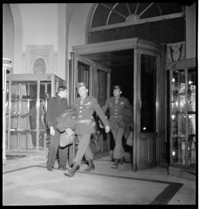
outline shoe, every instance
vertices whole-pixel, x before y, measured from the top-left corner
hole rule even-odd
[[[95,170],[95,166],[93,162],[93,160],[89,160],[88,163],[88,168],[87,168],[83,171],[88,172]]]
[[[66,173],[63,174],[67,176],[69,177],[73,177],[75,173],[79,168],[80,166],[79,165],[75,163],[71,169],[67,169]]]
[[[118,168],[118,165],[114,164],[113,164],[111,168],[116,169]]]
[[[122,165],[124,165],[122,164],[126,162],[125,157],[122,157],[120,160],[120,164]]]
[[[115,161],[111,168],[116,169],[118,168],[120,161],[120,159],[115,159]]]
[[[59,166],[59,170],[67,170],[67,167],[65,166]]]
[[[113,163],[115,160],[113,157],[113,152],[114,151],[110,150],[110,158]]]
[[[53,167],[47,167],[48,172],[49,171],[52,171],[53,169]]]

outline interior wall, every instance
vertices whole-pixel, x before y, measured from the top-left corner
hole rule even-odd
[[[40,51],[41,50],[45,49],[46,46],[51,46],[53,51],[52,54],[49,54],[45,56],[50,56],[49,58],[51,62],[47,63],[49,70],[47,69],[48,70],[44,73],[53,73],[53,68],[55,71],[56,67],[56,56],[55,58],[58,48],[57,42],[58,36],[57,38],[58,18],[58,13],[57,4],[19,4],[21,14],[22,18],[23,37],[22,48],[22,53],[24,53],[26,60],[26,71],[28,71],[28,73],[33,73],[32,69],[31,68],[31,62],[29,66],[29,64],[35,57],[36,56],[31,53],[39,53],[36,47],[35,51],[37,52],[30,52],[30,54],[28,54],[27,50],[27,46],[40,47],[41,47]],[[58,71],[57,73],[54,74],[58,74]]]
[[[32,65],[30,64],[35,57],[35,53],[47,58],[48,62],[48,70],[44,73],[51,73],[55,74],[65,80],[66,78],[66,46],[66,27],[65,23],[66,19],[66,4],[31,4],[10,4],[11,9],[13,17],[14,25],[14,67],[13,69],[14,73],[34,73],[32,69]],[[36,47],[28,54],[28,47]],[[47,49],[51,46],[51,50]]]
[[[57,33],[58,23],[57,19],[58,13],[57,4],[34,4],[30,3],[32,4],[19,4],[20,9],[22,17],[23,35],[23,46],[22,50],[26,52],[26,46],[29,45],[52,45],[54,46],[54,50],[57,51],[58,47],[57,42]]]
[[[57,68],[57,73],[59,76],[60,77],[67,81],[67,69],[68,63],[66,58],[67,50],[68,50],[67,43],[67,37],[66,39],[68,29],[67,18],[67,14],[66,10],[67,8],[67,4],[58,4],[58,19],[57,38],[57,55],[56,53],[57,58],[57,62],[56,70]]]
[[[186,6],[186,59],[192,58],[196,57],[196,38],[196,32],[197,34],[196,27],[197,27],[196,20],[196,3],[195,3],[190,6]]]
[[[87,44],[86,43],[87,39],[86,35],[87,35],[86,33],[88,25],[88,16],[93,5],[92,3],[76,3],[74,7],[72,16],[71,16],[69,32],[68,45],[68,56],[70,59],[70,52],[72,52],[72,46],[81,45]]]
[[[10,58],[12,61],[13,63],[14,53],[14,26],[13,19],[10,8],[8,4],[3,4],[3,57],[6,58]]]

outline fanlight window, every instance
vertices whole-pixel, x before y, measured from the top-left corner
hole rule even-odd
[[[185,39],[184,26],[185,28],[184,11],[184,7],[178,3],[97,3],[91,18],[90,27],[88,33],[88,42],[90,43],[128,38],[138,37],[146,40],[153,41],[156,43],[162,43],[183,41]],[[165,32],[169,33],[169,37],[165,37]],[[151,36],[150,31],[153,32]],[[183,33],[179,33],[183,30]]]
[[[158,17],[160,16],[183,12],[183,8],[180,4],[176,3],[98,3],[96,6],[90,26],[91,27],[104,26],[119,23],[134,21],[142,20],[147,18]]]

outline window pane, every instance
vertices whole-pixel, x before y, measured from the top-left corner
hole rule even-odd
[[[156,130],[156,58],[152,56],[146,55],[142,55],[141,58],[141,132],[155,132]]]
[[[91,67],[81,62],[78,62],[78,82],[84,82],[88,87],[89,92],[90,92],[89,79],[89,68]]]
[[[103,71],[99,70],[97,70],[98,82],[98,101],[100,105],[104,105],[105,103],[105,101],[107,97],[107,73]]]

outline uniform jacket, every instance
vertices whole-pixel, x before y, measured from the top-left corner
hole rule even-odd
[[[60,115],[56,118],[57,125],[57,129],[61,132],[65,131],[68,128],[72,128],[70,129],[75,130],[75,123],[76,125],[75,116],[75,111],[73,109],[69,109],[65,111]]]
[[[126,142],[129,136],[131,131],[133,131],[133,123],[131,123],[133,122],[129,123],[125,129],[124,133],[124,137],[126,140]]]
[[[124,109],[123,114],[123,121],[127,124],[131,123],[133,120],[133,108],[131,104],[129,107]]]
[[[107,99],[105,104],[102,108],[105,113],[109,108],[109,113],[110,117],[109,121],[111,126],[111,128],[116,129],[116,124],[121,127],[124,128],[126,127],[126,123],[123,119],[123,114],[125,113],[125,109],[128,108],[132,107],[131,106],[128,100],[124,97],[119,97],[119,100],[117,104],[115,102],[115,98],[113,97],[111,97]]]
[[[68,103],[66,98],[61,98],[58,96],[54,97],[53,97],[49,99],[47,106],[47,111],[46,116],[48,127],[53,126],[55,128],[56,128],[57,122],[56,123],[56,118],[67,109],[68,109]]]
[[[73,108],[75,110],[76,122],[76,128],[75,130],[76,134],[80,135],[88,133],[92,133],[94,132],[93,121],[92,121],[94,110],[99,117],[104,125],[105,126],[109,125],[108,121],[105,115],[94,97],[88,96],[84,99],[82,106],[81,103],[81,98],[79,97],[74,101]],[[85,121],[83,120],[87,120],[90,122],[84,123],[80,123],[80,121]]]

